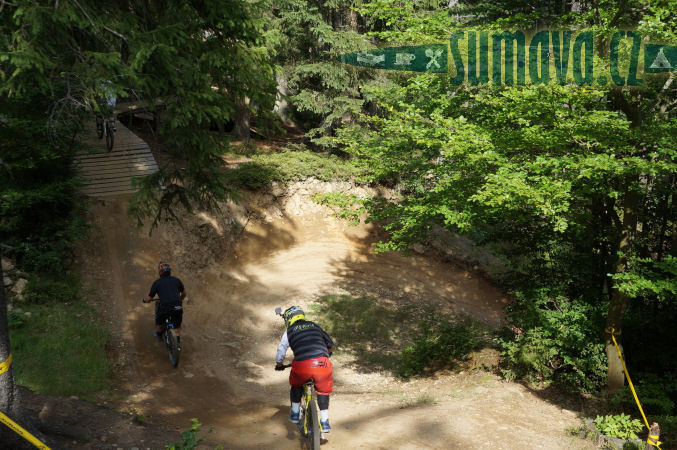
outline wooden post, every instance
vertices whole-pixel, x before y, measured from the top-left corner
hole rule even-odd
[[[645,450],[654,450],[655,446],[659,441],[660,433],[660,428],[657,422],[653,422],[650,428],[649,432],[649,436],[647,440],[647,444],[645,446]]]

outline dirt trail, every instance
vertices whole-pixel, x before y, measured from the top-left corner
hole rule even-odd
[[[273,310],[275,306],[307,305],[319,295],[329,293],[371,294],[393,302],[413,301],[430,303],[451,314],[468,314],[490,325],[499,324],[507,297],[480,276],[440,260],[418,256],[406,258],[393,254],[374,255],[369,246],[371,235],[367,228],[354,229],[320,213],[251,222],[233,250],[201,271],[176,256],[187,250],[176,247],[177,228],[162,226],[149,237],[146,229],[137,230],[126,214],[125,196],[92,206],[94,230],[84,251],[83,279],[100,300],[104,316],[112,331],[116,381],[120,394],[114,406],[120,410],[140,412],[147,421],[176,430],[188,429],[192,416],[200,419],[206,429],[213,427],[209,440],[229,448],[262,448],[297,449],[301,445],[295,427],[288,422],[288,374],[272,371],[275,350],[283,329]],[[403,383],[385,374],[357,368],[346,358],[335,358],[335,391],[330,408],[333,429],[325,448],[480,448],[503,449],[544,448],[587,448],[585,442],[565,436],[565,427],[579,424],[575,413],[545,400],[518,384],[503,381],[482,371]],[[167,259],[186,286],[189,300],[185,307],[181,362],[176,370],[170,366],[163,347],[153,339],[153,307],[140,302],[156,275],[155,268],[159,259]]]

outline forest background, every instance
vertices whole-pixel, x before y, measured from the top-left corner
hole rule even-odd
[[[326,195],[317,200],[343,208],[343,216],[379,222],[390,235],[377,249],[407,252],[414,244],[427,244],[439,228],[468,237],[500,258],[508,268],[496,280],[517,299],[508,310],[508,325],[499,337],[503,375],[586,395],[600,395],[605,389],[620,410],[635,411],[609,331],[616,333],[648,415],[677,429],[677,352],[675,348],[677,309],[677,209],[674,202],[677,171],[677,85],[674,72],[646,75],[639,87],[601,86],[582,87],[555,79],[540,86],[452,85],[448,75],[380,71],[343,65],[336,59],[342,54],[382,47],[446,42],[452,33],[484,30],[589,29],[595,31],[595,66],[608,66],[610,38],[616,30],[636,30],[652,42],[676,44],[676,1],[524,1],[520,0],[436,1],[241,1],[211,0],[180,2],[143,0],[93,1],[0,1],[0,250],[28,275],[27,300],[56,309],[77,291],[77,276],[68,274],[72,244],[87,232],[72,161],[79,148],[77,136],[111,89],[118,98],[163,103],[159,135],[169,162],[160,172],[141,180],[130,211],[141,221],[172,220],[178,204],[190,210],[216,208],[239,188],[255,189],[273,181],[316,175],[318,167],[340,167],[326,177],[339,173],[365,185],[388,187],[395,194],[387,199]],[[243,142],[272,135],[292,123],[305,131],[304,144],[261,156],[233,171],[221,171],[227,152],[253,153],[252,146],[231,147],[227,137]],[[9,330],[31,319],[7,311],[4,295],[0,295],[0,361],[10,354]],[[12,413],[13,370],[0,375],[0,410]],[[618,49],[621,55],[631,52],[627,41]]]

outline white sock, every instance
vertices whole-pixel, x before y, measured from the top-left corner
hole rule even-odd
[[[292,412],[297,413],[299,412],[300,408],[300,403],[293,403],[292,401],[291,406],[291,408]]]
[[[328,421],[328,409],[324,410],[320,410],[320,417],[322,422],[324,422]]]

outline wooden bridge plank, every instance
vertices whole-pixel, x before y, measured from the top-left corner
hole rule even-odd
[[[99,196],[133,193],[132,178],[156,173],[159,169],[157,162],[153,156],[147,143],[118,121],[115,136],[115,141],[112,151],[108,152],[105,146],[105,140],[97,138],[94,123],[88,124],[88,131],[84,133],[81,142],[91,147],[93,151],[79,153],[75,159],[74,166],[85,180],[85,184],[81,191],[84,195]]]

